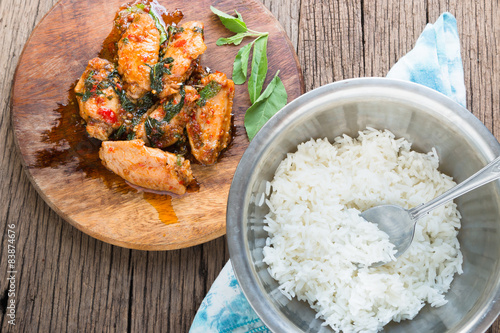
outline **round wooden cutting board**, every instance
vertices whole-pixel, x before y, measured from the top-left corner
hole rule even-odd
[[[160,195],[137,190],[127,185],[124,180],[105,169],[98,158],[99,141],[88,137],[69,92],[84,70],[88,61],[99,53],[103,42],[111,30],[115,13],[124,0],[63,0],[56,4],[34,30],[23,51],[15,74],[12,98],[12,118],[16,142],[25,168],[33,184],[45,201],[61,216],[80,230],[102,241],[129,248],[147,250],[161,250],[178,249],[203,243],[225,234],[225,216],[228,192],[236,167],[249,142],[243,125],[244,113],[250,104],[246,85],[237,86],[233,107],[235,135],[232,144],[222,155],[218,163],[210,167],[192,163],[193,172],[200,185],[199,191],[179,196]],[[184,14],[183,22],[199,19],[205,23],[205,39],[208,49],[201,59],[202,65],[231,75],[233,62],[239,48],[252,40],[246,38],[240,46],[215,46],[218,38],[232,35],[210,10],[210,5],[229,13],[235,9],[240,13],[250,29],[270,33],[268,48],[269,69],[265,85],[266,87],[278,69],[288,94],[288,102],[305,92],[302,75],[293,47],[277,21],[263,5],[256,0],[214,1],[197,0],[193,1],[172,0],[174,1],[158,1],[169,10],[180,9]]]

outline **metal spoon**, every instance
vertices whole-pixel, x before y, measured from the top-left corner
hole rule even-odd
[[[388,234],[390,242],[394,244],[397,251],[395,257],[401,256],[409,247],[413,239],[417,220],[435,208],[481,186],[500,178],[500,156],[464,181],[441,195],[426,203],[408,210],[396,205],[384,205],[376,206],[365,211],[360,215],[366,220],[378,224],[378,228]],[[377,262],[369,267],[376,267],[384,264],[387,262]]]

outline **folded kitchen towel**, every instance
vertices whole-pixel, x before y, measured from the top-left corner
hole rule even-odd
[[[442,14],[434,24],[427,24],[424,30],[419,37],[413,49],[400,59],[391,69],[387,75],[388,78],[401,79],[421,84],[438,91],[446,95],[458,103],[465,107],[466,105],[466,100],[463,69],[460,51],[460,44],[455,17],[447,12]]]
[[[449,13],[443,13],[434,24],[428,24],[418,39],[414,48],[397,62],[389,72],[387,77],[412,81],[432,88],[446,95],[462,105],[466,105],[465,87],[463,77],[463,70],[460,52],[460,45],[455,18]],[[270,331],[253,310],[244,295],[234,274],[230,259],[224,267],[212,286],[200,307],[191,326],[190,333],[253,333]]]

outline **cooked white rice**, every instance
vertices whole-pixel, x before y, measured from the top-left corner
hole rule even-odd
[[[270,197],[265,201],[271,211],[266,217],[266,230],[269,234],[264,251],[264,260],[269,266],[269,273],[279,282],[282,293],[289,298],[296,297],[309,303],[322,319],[336,331],[351,332],[376,332],[392,320],[398,322],[405,319],[413,319],[426,302],[436,307],[446,304],[444,294],[449,288],[455,273],[462,273],[462,257],[457,236],[460,225],[460,215],[453,202],[436,209],[418,222],[414,240],[409,250],[395,261],[377,268],[367,268],[371,263],[391,259],[392,247],[386,235],[375,226],[359,217],[360,212],[379,204],[397,204],[409,209],[428,201],[455,185],[452,178],[438,171],[438,157],[434,149],[425,155],[410,150],[411,144],[404,139],[396,139],[391,132],[366,129],[355,139],[345,135],[335,139],[333,145],[326,139],[311,140],[298,146],[297,152],[289,154],[280,164],[271,183]]]

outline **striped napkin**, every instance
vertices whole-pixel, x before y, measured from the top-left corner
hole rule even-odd
[[[460,52],[460,43],[457,29],[456,20],[450,13],[443,13],[434,24],[428,24],[418,39],[413,49],[398,61],[389,72],[386,77],[411,81],[434,89],[446,95],[465,107],[466,101],[462,62]],[[190,333],[253,333],[270,331],[256,314],[246,299],[234,274],[230,259],[220,273],[202,303],[191,326]]]

